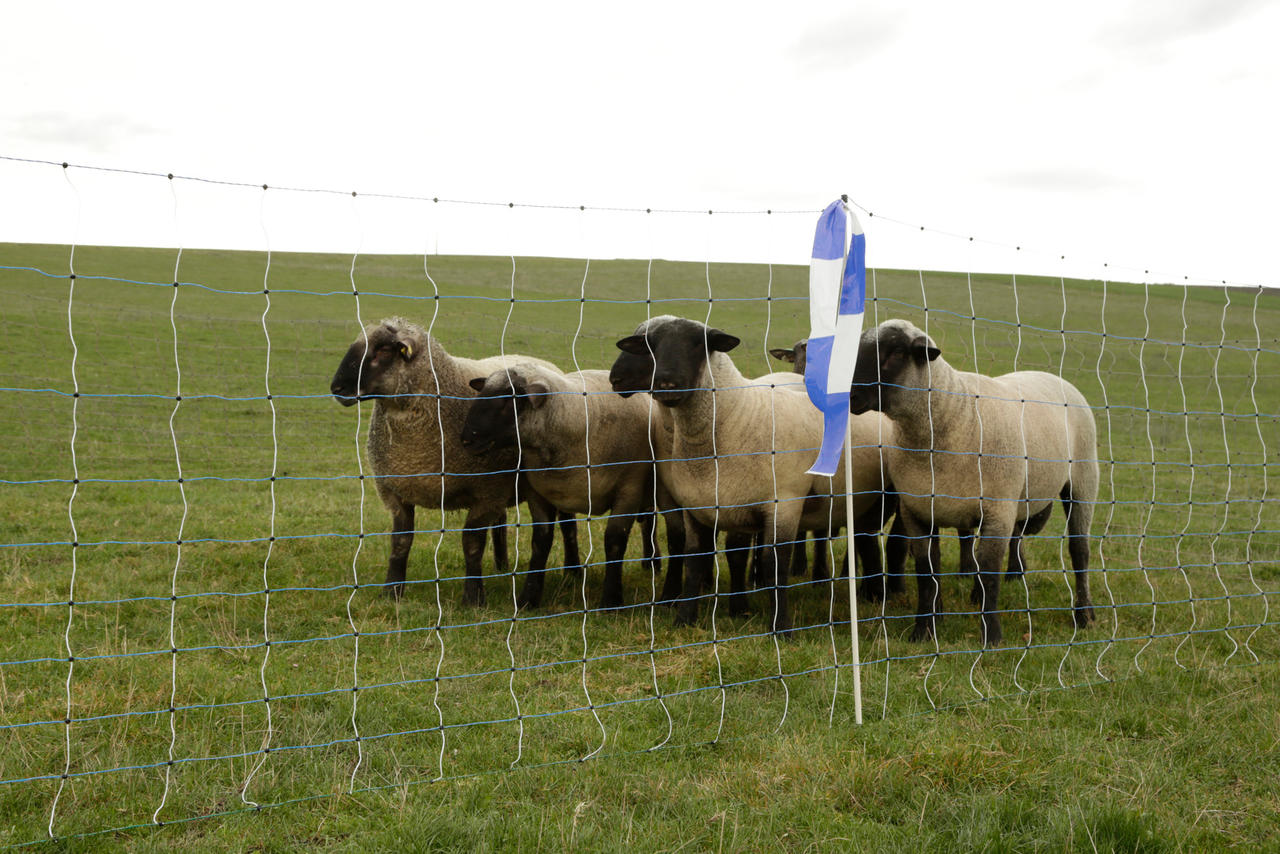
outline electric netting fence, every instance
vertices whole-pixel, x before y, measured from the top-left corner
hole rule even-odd
[[[3,452],[0,620],[0,796],[27,819],[2,830],[4,845],[221,815],[305,800],[773,733],[792,724],[799,705],[854,733],[848,602],[841,570],[848,532],[799,531],[806,554],[785,578],[794,629],[788,638],[771,631],[772,591],[754,538],[715,527],[714,574],[690,626],[664,598],[671,529],[644,520],[663,490],[659,475],[627,541],[619,599],[605,595],[609,512],[594,507],[572,524],[534,513],[523,477],[505,519],[484,540],[482,605],[466,572],[465,510],[428,503],[416,507],[401,599],[386,586],[392,525],[366,445],[372,422],[395,448],[434,447],[389,477],[480,477],[450,432],[474,393],[446,385],[405,391],[436,411],[437,437],[406,435],[374,415],[394,394],[340,408],[331,394],[335,368],[382,318],[410,320],[455,357],[530,356],[569,372],[609,369],[638,324],[664,314],[698,320],[741,339],[727,357],[748,379],[791,369],[767,354],[808,334],[807,269],[802,266],[436,254],[438,235],[481,210],[500,235],[544,211],[593,237],[620,223],[692,232],[723,213],[767,232],[783,221],[811,227],[815,211],[708,212],[544,207],[217,185],[242,200],[263,251],[107,248],[83,244],[76,222],[85,203],[81,168],[5,159],[4,169],[63,173],[66,245],[0,245]],[[1096,422],[1099,481],[1092,518],[1089,568],[1096,621],[1077,629],[1062,506],[1024,540],[1026,572],[1005,577],[999,598],[1004,641],[984,650],[971,572],[954,529],[941,529],[937,635],[911,641],[917,607],[911,566],[887,565],[911,591],[859,604],[862,687],[869,720],[1129,677],[1148,669],[1275,661],[1280,645],[1280,510],[1275,492],[1280,401],[1280,298],[1273,290],[1126,274],[1145,283],[1065,277],[869,269],[866,326],[901,317],[927,333],[954,368],[991,375],[1034,369],[1065,378],[1081,391]],[[341,254],[275,253],[266,209],[274,197],[338,200],[348,211]],[[364,224],[384,205],[421,225],[422,255],[363,255]],[[209,215],[183,193],[208,181],[119,172],[122,181],[168,193],[175,233],[155,240],[182,246],[183,224]],[[555,530],[539,605],[518,606],[544,530]],[[708,457],[717,494],[732,493],[740,459]],[[582,482],[604,482],[612,465],[588,439]],[[647,454],[661,455],[667,407],[650,405]],[[909,233],[919,228],[872,215],[863,219],[873,248],[877,229]],[[575,383],[582,413],[616,394]],[[752,420],[775,443],[778,413],[765,408]],[[572,465],[519,455],[524,470]],[[656,573],[643,559],[647,538],[660,554]],[[494,544],[506,550],[510,571],[496,572]],[[733,396],[717,393],[721,416]]]

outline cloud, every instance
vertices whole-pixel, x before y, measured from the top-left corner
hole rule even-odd
[[[80,115],[56,111],[39,111],[9,118],[5,121],[7,138],[41,149],[57,146],[94,154],[111,154],[127,149],[140,138],[158,133],[158,129],[121,114]]]
[[[1100,35],[1101,41],[1118,47],[1139,50],[1157,48],[1186,37],[1207,35],[1227,27],[1248,16],[1269,6],[1271,0],[1168,0],[1160,4],[1139,3],[1129,6],[1124,14],[1102,29]]]
[[[874,12],[864,11],[825,21],[811,27],[786,49],[786,55],[803,70],[813,72],[837,71],[847,69],[894,43],[905,28],[905,14],[887,11]]]
[[[1134,181],[1099,170],[1080,167],[1062,166],[1009,170],[993,173],[988,176],[989,182],[999,187],[1037,192],[1096,192],[1129,188]]]

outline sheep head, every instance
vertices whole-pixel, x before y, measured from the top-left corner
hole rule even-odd
[[[427,348],[425,332],[414,325],[398,318],[392,318],[365,327],[364,331],[351,345],[341,361],[331,383],[331,393],[345,407],[369,398],[396,394],[399,388],[398,375],[402,367],[414,361]]]
[[[615,391],[649,391],[657,402],[674,408],[700,386],[705,361],[711,352],[729,352],[741,342],[739,338],[693,320],[665,316],[646,321],[636,333],[618,341],[617,346],[622,352],[610,370],[610,379]]]
[[[643,347],[637,352],[622,351],[612,365],[609,376],[612,389],[625,399],[638,392],[647,392],[652,388],[654,371],[653,352],[647,347]],[[634,334],[628,338],[643,337],[650,325],[658,322],[676,319],[671,315],[664,315],[644,321],[638,325]],[[621,340],[617,346],[622,349]]]
[[[875,328],[864,332],[860,340],[858,357],[850,394],[850,413],[860,414],[870,411],[881,411],[892,417],[909,397],[930,387],[929,363],[938,359],[941,351],[927,334],[906,320],[888,320]]]
[[[519,441],[518,420],[521,413],[529,409],[537,409],[544,405],[550,392],[547,384],[540,378],[527,376],[516,367],[495,372],[486,378],[473,378],[468,385],[478,393],[478,397],[471,403],[462,427],[460,443],[472,453],[479,455],[492,451],[516,447]]]
[[[770,355],[777,359],[793,364],[793,373],[804,374],[807,361],[807,348],[808,338],[798,340],[792,348],[774,348],[769,351]]]

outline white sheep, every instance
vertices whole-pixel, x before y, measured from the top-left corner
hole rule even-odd
[[[832,513],[833,479],[807,474],[820,441],[822,418],[789,373],[788,385],[764,384],[744,377],[726,354],[740,343],[737,337],[695,321],[663,315],[645,322],[637,333],[617,342],[622,353],[610,373],[624,385],[649,389],[654,400],[669,410],[672,435],[669,449],[658,462],[659,478],[685,512],[690,543],[686,566],[686,582],[676,619],[683,624],[695,619],[703,587],[711,579],[715,529],[764,536],[764,581],[773,588],[771,628],[789,634],[791,621],[785,577],[790,549],[776,549],[779,544],[794,542],[797,529],[825,526]],[[860,513],[880,499],[883,486],[879,449],[872,443],[854,440],[854,513]]]
[[[901,524],[897,522],[889,534],[889,543],[886,554],[890,575],[884,584],[863,584],[867,599],[878,599],[889,593],[901,592],[903,588],[901,571],[906,549],[902,543],[903,533]],[[980,585],[976,575],[976,563],[973,553],[974,536],[971,530],[959,529],[958,534],[961,572],[975,576],[970,598],[972,603],[980,604],[982,599]],[[804,374],[807,363],[807,338],[801,338],[790,348],[773,348],[768,351],[774,358],[792,364],[795,374]],[[1025,556],[1022,536],[1023,530],[1019,528],[1011,542],[1007,575],[1021,576],[1025,568]],[[814,532],[815,547],[814,578],[826,577],[826,552],[821,543],[821,532]],[[931,544],[934,566],[939,566],[940,544],[936,536]],[[896,506],[896,499],[889,499],[892,505],[885,508],[882,518],[886,519],[893,515],[892,506]],[[798,566],[802,566],[802,545],[798,544],[794,560]],[[1035,534],[1039,528],[1028,533]]]
[[[520,466],[532,491],[528,500],[544,500],[556,511],[567,514],[609,515],[604,541],[606,574],[599,607],[609,610],[623,606],[622,565],[633,523],[640,521],[645,565],[656,570],[653,539],[654,473],[647,395],[625,399],[612,393],[607,371],[591,370],[565,374],[536,363],[521,362],[469,382],[480,395],[472,401],[460,435],[463,447],[480,455],[520,448]],[[519,599],[520,605],[539,606],[544,584],[546,554],[535,551]]]
[[[1075,588],[1074,618],[1080,628],[1094,621],[1088,578],[1089,530],[1099,482],[1094,415],[1085,398],[1065,379],[1039,371],[1023,371],[995,377],[953,369],[941,356],[939,347],[921,330],[905,320],[891,320],[863,333],[850,395],[850,412],[881,411],[893,421],[895,435],[886,448],[890,476],[900,496],[900,508],[915,557],[919,598],[912,639],[934,637],[939,609],[935,559],[928,548],[939,526],[979,531],[975,547],[984,645],[995,646],[1003,640],[997,607],[1000,568],[1013,536],[1016,556],[1022,535],[1035,534],[1046,521],[1055,499],[1063,502]]]
[[[373,398],[374,404],[367,447],[378,495],[392,516],[391,546],[386,581],[388,592],[396,598],[404,594],[408,556],[413,543],[415,508],[466,510],[462,540],[466,573],[464,601],[483,605],[482,563],[487,531],[492,534],[495,570],[507,574],[506,508],[515,504],[517,495],[514,451],[482,461],[462,449],[458,437],[469,400],[475,394],[468,381],[528,357],[509,355],[476,360],[451,355],[421,327],[402,318],[390,318],[368,325],[349,347],[331,382],[331,392],[344,407]],[[553,519],[535,520],[535,536],[553,537]]]
[[[663,514],[667,532],[668,552],[668,567],[662,598],[663,602],[674,603],[681,598],[683,583],[682,570],[686,544],[683,514],[659,477],[657,485],[658,505]],[[757,538],[748,533],[731,532],[726,534],[724,550],[730,581],[727,603],[729,616],[744,616],[747,612],[746,596],[748,571]],[[653,355],[646,350],[641,353],[620,353],[609,373],[611,388],[624,398],[650,389],[654,368]],[[655,406],[651,397],[645,393],[651,424],[651,445],[655,459],[669,459],[674,445],[674,416],[668,408]],[[782,372],[751,380],[752,384],[796,385],[802,390],[803,380],[791,374]],[[635,334],[643,334],[646,322],[637,327]]]

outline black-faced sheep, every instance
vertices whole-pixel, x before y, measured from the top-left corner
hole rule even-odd
[[[617,342],[622,354],[610,372],[615,386],[648,388],[656,401],[670,411],[671,445],[658,464],[659,477],[686,514],[690,542],[685,586],[677,617],[682,624],[694,621],[704,586],[711,578],[714,545],[711,535],[716,529],[764,537],[764,583],[773,588],[771,628],[789,633],[791,622],[785,575],[790,550],[775,547],[793,541],[800,526],[811,529],[826,525],[832,511],[833,479],[807,474],[820,440],[822,418],[801,389],[749,380],[739,372],[727,355],[740,341],[734,336],[693,320],[664,316],[644,322],[637,333]],[[853,500],[858,513],[880,499],[883,483],[877,446],[855,439]]]
[[[593,370],[564,374],[537,364],[520,363],[470,381],[479,396],[473,400],[459,436],[464,447],[480,455],[520,448],[520,467],[532,489],[529,500],[544,500],[559,513],[610,514],[605,533],[606,574],[599,607],[609,609],[623,606],[622,564],[633,522],[640,521],[645,565],[656,570],[653,539],[654,467],[646,396],[624,399],[613,394],[606,371]],[[543,592],[546,554],[535,549],[518,604],[539,606]]]
[[[902,577],[895,567],[900,570],[907,546],[903,544],[902,524],[896,524],[890,532],[886,552],[890,575],[886,585],[868,584],[864,586],[868,598],[875,600],[889,593],[901,592],[903,588]],[[967,574],[974,574],[975,578],[970,599],[975,604],[981,604],[981,591],[976,575],[976,564],[973,554],[973,531],[959,530],[958,535],[961,571]],[[768,353],[776,359],[792,364],[794,373],[803,374],[807,364],[807,338],[797,340],[791,348],[771,348]],[[1026,566],[1021,527],[1011,543],[1007,575],[1020,576]],[[814,532],[815,549],[814,578],[826,577],[826,551],[819,532]],[[802,544],[797,544],[797,552],[794,558],[797,566],[803,568]],[[936,539],[931,545],[935,566],[938,566],[939,544]],[[891,507],[882,516],[886,519],[893,514]],[[1027,533],[1037,533],[1038,528]]]
[[[894,437],[885,452],[916,561],[919,600],[912,639],[934,636],[938,602],[938,585],[929,545],[939,526],[979,531],[975,549],[985,646],[997,646],[1002,639],[998,610],[999,571],[1012,537],[1036,533],[1045,522],[1056,499],[1064,504],[1070,558],[1075,578],[1074,622],[1081,628],[1094,620],[1088,577],[1089,531],[1099,481],[1094,416],[1086,400],[1072,384],[1047,372],[1025,371],[994,377],[953,369],[941,356],[939,347],[921,330],[904,320],[891,320],[863,333],[850,396],[850,412],[882,411],[894,422]]]
[[[370,399],[375,400],[367,447],[378,494],[392,516],[391,546],[386,582],[388,591],[397,598],[404,593],[407,562],[413,541],[415,507],[466,511],[462,540],[466,573],[464,601],[483,605],[482,563],[487,531],[492,534],[495,570],[501,575],[509,571],[506,541],[506,508],[515,504],[517,494],[514,450],[482,461],[462,449],[458,437],[470,398],[475,397],[469,380],[528,357],[500,356],[477,360],[452,356],[421,327],[400,317],[368,324],[343,356],[331,384],[331,393],[345,407]],[[553,536],[553,520],[545,520],[545,536]]]
[[[656,459],[669,459],[674,442],[674,417],[667,408],[655,405],[647,391],[651,388],[654,366],[652,354],[647,350],[642,353],[620,353],[609,373],[611,388],[624,398],[636,393],[644,393],[649,406],[652,430],[652,447]],[[730,616],[744,616],[747,612],[747,577],[753,554],[758,552],[756,537],[746,533],[729,532],[725,536],[724,552],[730,580],[727,602]],[[683,515],[659,478],[658,492],[668,533],[669,564],[662,599],[673,604],[681,597],[683,578],[679,573],[685,545]],[[798,384],[802,390],[802,380],[784,372],[757,379],[752,383],[787,385]],[[643,322],[636,330],[636,334],[642,334],[646,326]],[[679,533],[679,541],[672,541],[673,530]],[[672,525],[673,518],[682,521],[678,528]]]

